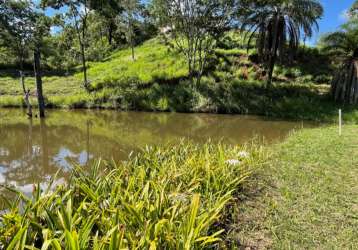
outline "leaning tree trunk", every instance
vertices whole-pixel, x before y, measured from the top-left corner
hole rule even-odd
[[[41,118],[45,117],[45,104],[43,95],[42,82],[41,67],[40,62],[41,58],[40,51],[37,47],[34,51],[34,70],[36,82],[37,94],[39,110],[40,119]]]
[[[350,104],[358,104],[358,58],[353,58],[346,62],[339,71],[334,78],[331,85],[331,93],[335,101],[338,102]]]

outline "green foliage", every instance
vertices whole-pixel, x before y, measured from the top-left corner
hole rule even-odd
[[[0,46],[0,58],[2,58],[2,60],[0,62],[0,69],[13,68],[16,63],[16,55],[9,49],[5,47]]]
[[[320,2],[316,0],[279,0],[275,1],[243,1],[242,5],[243,11],[243,15],[239,17],[242,24],[241,29],[245,34],[248,49],[254,40],[260,60],[266,67],[268,74],[268,79],[267,83],[271,85],[272,79],[272,75],[276,62],[277,57],[283,58],[288,56],[289,58],[293,57],[294,52],[298,50],[302,37],[312,37],[314,28],[318,29],[318,19],[322,17],[323,13],[323,8]]]
[[[152,0],[152,11],[158,26],[163,28],[163,34],[167,39],[169,44],[177,49],[185,57],[190,77],[196,76],[199,82],[207,66],[209,56],[214,50],[219,39],[232,25],[236,2],[231,0],[221,1],[216,0],[196,1],[188,1],[184,4],[180,2],[164,0]],[[166,28],[170,30],[165,31]]]
[[[6,213],[0,216],[0,241],[3,247],[22,249],[34,247],[45,249],[51,246],[55,249],[127,249],[200,249],[220,245],[226,228],[221,228],[219,221],[227,216],[225,208],[234,202],[233,198],[250,174],[262,165],[265,155],[261,148],[252,148],[249,157],[240,153],[244,148],[209,144],[198,146],[182,143],[174,147],[156,148],[147,147],[142,153],[118,165],[108,164],[99,162],[89,170],[74,167],[72,177],[67,185],[51,187],[52,180],[49,186],[42,190],[40,186],[34,186],[33,198],[28,198],[14,190],[20,199],[14,199]],[[231,159],[239,160],[240,164],[232,164],[227,161]],[[18,209],[23,203],[23,209]]]
[[[93,62],[89,64],[90,94],[81,88],[81,73],[76,73],[65,76],[47,76],[43,77],[45,93],[48,107],[75,108],[113,108],[127,110],[199,112],[254,114],[293,119],[310,119],[322,121],[332,121],[336,119],[336,110],[339,106],[329,101],[329,85],[331,68],[324,56],[314,49],[307,48],[300,50],[295,63],[291,68],[284,64],[279,65],[275,70],[274,79],[276,81],[270,89],[266,89],[263,83],[264,79],[261,68],[255,62],[245,49],[231,49],[228,43],[229,49],[218,48],[210,59],[210,70],[203,78],[200,84],[195,85],[187,78],[188,72],[185,60],[180,54],[168,48],[157,39],[152,39],[136,47],[136,60],[132,61],[130,48],[119,50],[101,62]],[[0,106],[23,106],[21,99],[22,92],[19,80],[8,71],[4,71],[0,79]],[[26,77],[26,85],[34,93],[34,81],[33,77]],[[354,106],[347,106],[347,115],[354,121]],[[230,32],[231,42],[240,40],[236,32]],[[32,103],[36,106],[36,101],[32,98]]]
[[[339,65],[339,69],[336,73],[331,84],[331,92],[334,100],[341,103],[358,104],[358,80],[357,76],[358,68],[357,64],[358,56],[358,48],[357,44],[358,38],[358,21],[357,16],[354,15],[346,24],[342,25],[341,30],[328,34],[322,38],[323,51],[332,56]]]

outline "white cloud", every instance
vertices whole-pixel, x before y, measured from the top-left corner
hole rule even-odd
[[[342,21],[348,21],[350,18],[349,14],[348,9],[344,9],[339,15],[339,20]]]

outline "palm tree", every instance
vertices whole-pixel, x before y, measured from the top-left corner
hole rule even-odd
[[[339,102],[354,104],[358,104],[358,19],[352,19],[346,24],[342,25],[341,30],[336,32],[330,33],[324,36],[321,40],[323,47],[323,51],[328,52],[340,66],[332,81],[331,88],[331,92],[334,99]]]
[[[253,38],[256,38],[256,45],[259,55],[260,60],[265,64],[268,75],[267,85],[271,85],[273,72],[277,57],[282,59],[287,49],[289,55],[293,55],[300,43],[302,37],[308,38],[312,36],[314,29],[318,29],[318,20],[323,14],[323,6],[316,0],[274,0],[270,1],[260,0],[255,1],[248,1],[241,18],[241,29],[245,34],[246,39],[248,35],[247,43],[249,47]]]

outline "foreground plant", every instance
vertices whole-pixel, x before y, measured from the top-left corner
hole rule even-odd
[[[242,158],[242,148],[208,144],[201,146],[182,144],[175,147],[159,148],[148,148],[136,157],[130,157],[130,160],[119,165],[109,164],[99,162],[88,171],[76,167],[68,184],[41,190],[39,185],[34,188],[33,198],[29,198],[18,192],[15,200],[8,202],[9,208],[0,218],[0,244],[7,249],[122,249],[157,249],[198,249],[210,246],[218,247],[225,232],[218,222],[226,217],[225,209],[234,199],[235,194],[243,183],[262,162],[263,156],[262,150],[258,149]],[[228,164],[228,159],[238,159],[240,164]]]

